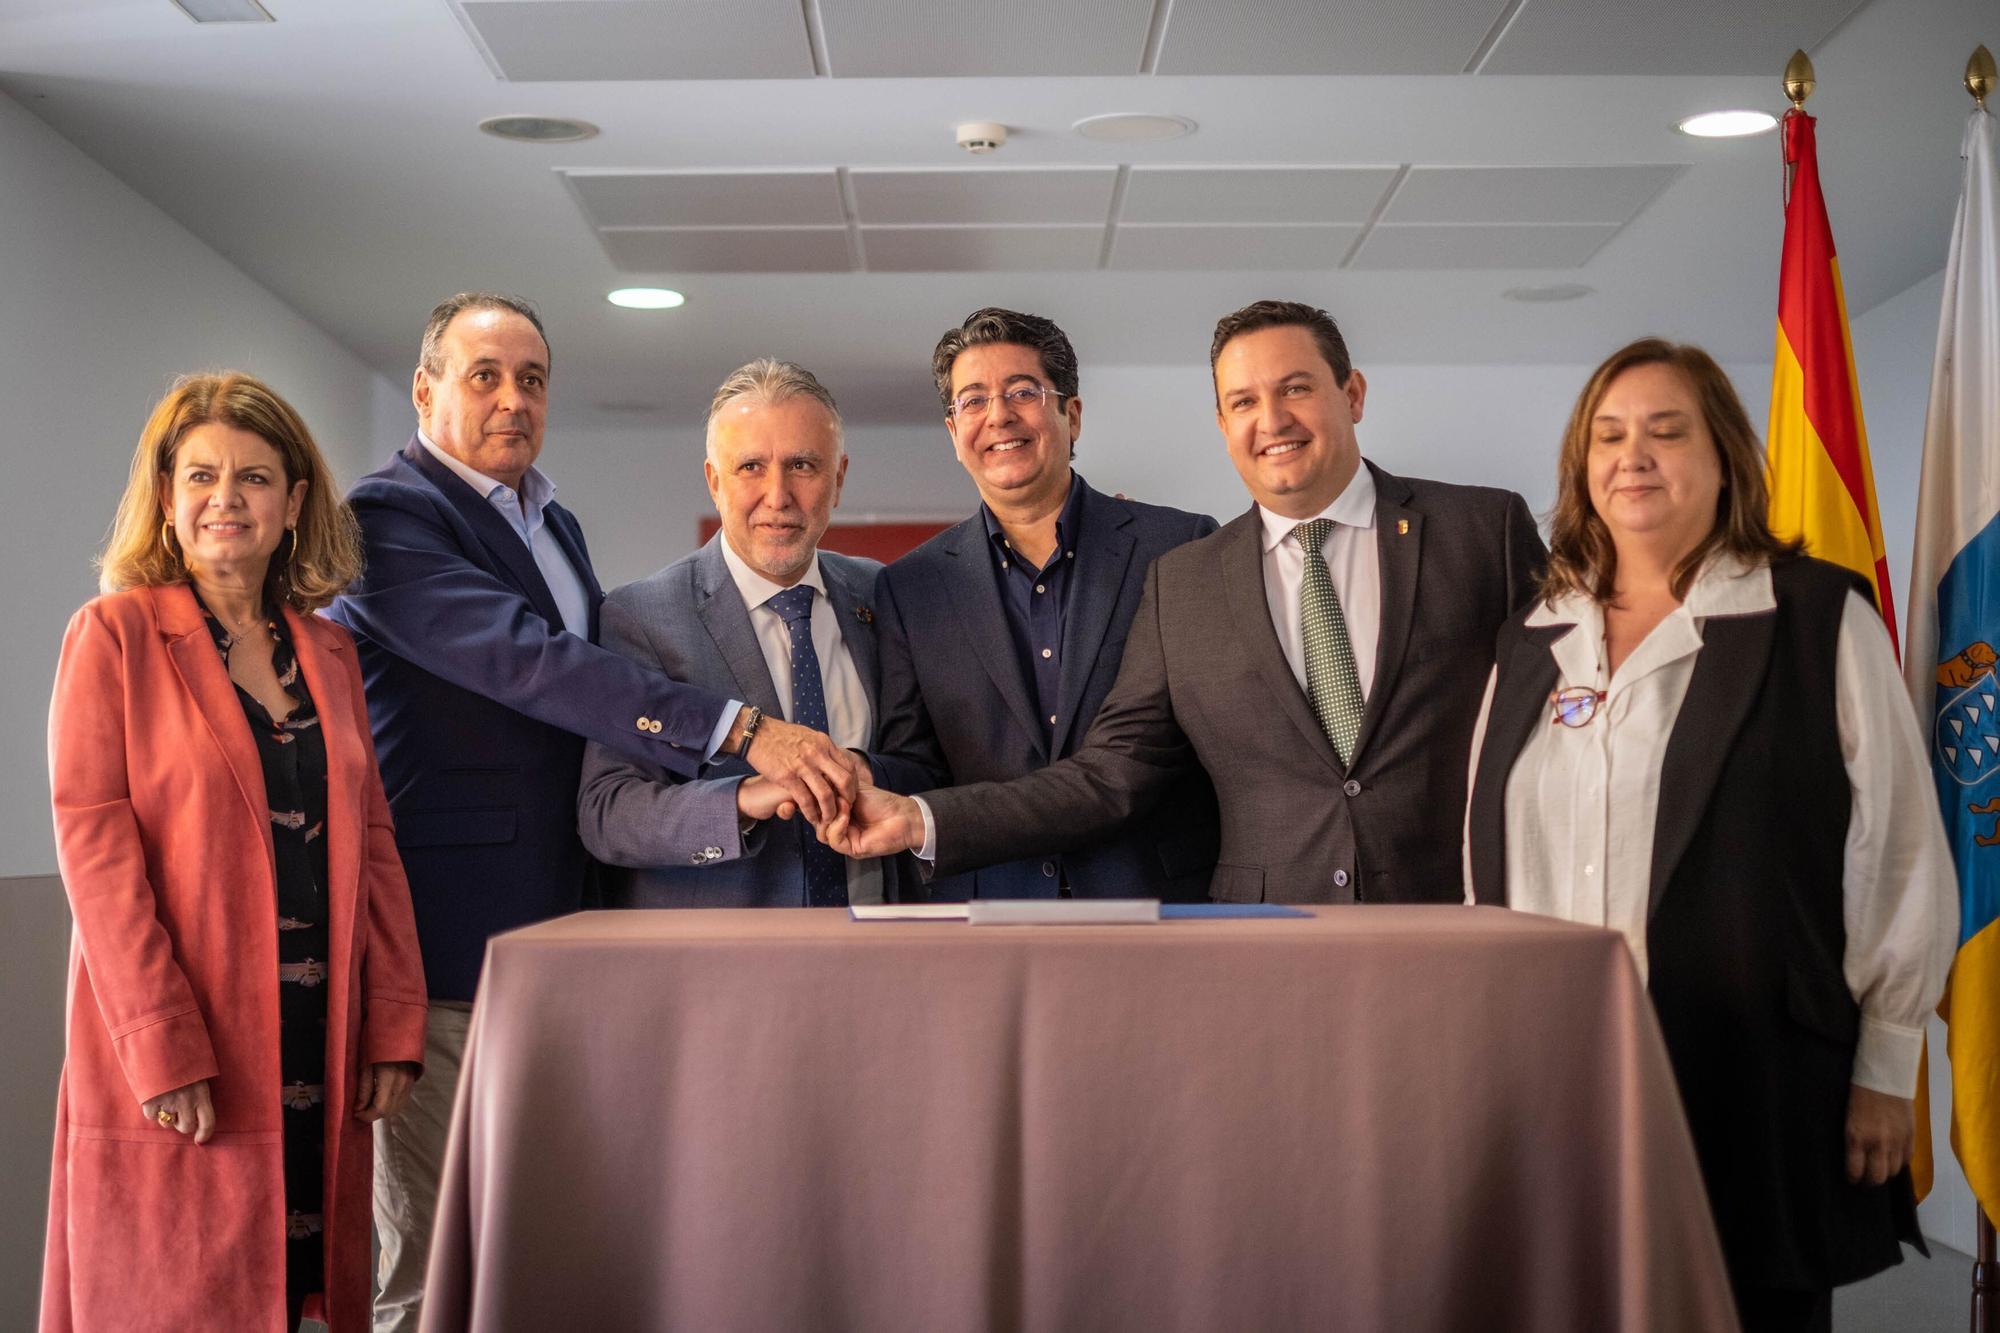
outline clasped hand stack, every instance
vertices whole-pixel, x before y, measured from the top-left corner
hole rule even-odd
[[[819,840],[846,857],[875,858],[922,847],[923,819],[914,800],[873,786],[871,771],[863,755],[837,747],[824,732],[768,717],[751,738],[742,756],[757,772],[738,785],[738,814],[746,820],[789,819],[801,813],[810,821]]]

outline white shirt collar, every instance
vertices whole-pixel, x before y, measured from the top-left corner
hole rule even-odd
[[[1621,672],[1629,675],[1698,650],[1702,646],[1701,623],[1710,617],[1765,613],[1775,609],[1775,595],[1768,563],[1749,564],[1737,556],[1725,554],[1712,557],[1698,574],[1681,605],[1671,612]],[[1549,645],[1563,675],[1572,684],[1587,683],[1602,673],[1598,649],[1604,635],[1603,607],[1591,596],[1568,591],[1551,603],[1538,601],[1524,621],[1525,628],[1571,625],[1577,629]]]
[[[724,561],[747,609],[757,609],[772,597],[786,590],[784,586],[771,581],[755,571],[738,555],[725,534],[718,534],[716,539],[720,544]],[[813,587],[823,600],[828,596],[817,552],[811,562],[797,583]]]
[[[504,488],[506,484],[478,471],[444,450],[420,428],[416,437],[430,453],[484,498],[493,501],[495,491]],[[523,505],[528,511],[537,513],[555,496],[555,484],[532,464],[523,477],[519,493]]]
[[[1749,565],[1738,556],[1724,554],[1711,558],[1698,573],[1677,613],[1696,620],[1717,615],[1741,615],[1768,612],[1775,608],[1774,588],[1768,564]],[[1602,626],[1602,611],[1593,598],[1572,590],[1557,597],[1553,603],[1538,601],[1524,622],[1526,627],[1577,624]]]
[[[1263,528],[1263,550],[1269,552],[1289,537],[1297,526],[1314,518],[1328,518],[1339,524],[1362,529],[1374,528],[1377,496],[1375,483],[1366,462],[1357,465],[1356,473],[1338,497],[1318,514],[1302,520],[1283,516],[1259,504],[1258,508]]]

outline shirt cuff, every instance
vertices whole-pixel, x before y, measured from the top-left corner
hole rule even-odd
[[[744,705],[741,701],[732,699],[726,707],[711,734],[707,748],[703,756],[703,763],[713,763]]]
[[[921,847],[915,853],[919,858],[927,862],[934,862],[937,855],[934,817],[928,803],[920,796],[914,796],[913,799],[920,812],[923,825],[923,841]]]
[[[1851,1081],[1857,1085],[1892,1096],[1908,1099],[1914,1097],[1924,1041],[1924,1029],[1893,1024],[1864,1015],[1861,1020],[1860,1035],[1854,1061]]]

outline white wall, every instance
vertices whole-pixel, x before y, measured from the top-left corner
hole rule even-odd
[[[54,869],[45,755],[46,712],[56,656],[67,618],[96,588],[91,559],[108,526],[144,416],[178,371],[228,367],[246,369],[268,380],[302,411],[344,482],[355,475],[397,394],[338,345],[6,97],[0,96],[0,392],[6,410],[0,469],[10,501],[0,532],[0,665],[7,686],[0,694],[0,1057],[0,1126],[0,1273],[0,1328],[32,1328],[38,1298],[52,1112],[61,1051],[62,979],[68,929],[66,909]]]
[[[64,625],[72,611],[95,591],[91,558],[108,527],[146,410],[180,371],[232,367],[261,375],[301,410],[345,482],[372,452],[377,397],[388,389],[353,356],[9,99],[0,96],[0,347],[0,400],[8,407],[0,451],[11,502],[8,522],[0,525],[1,668],[9,685],[0,702],[0,877],[53,871],[44,750],[48,689]]]

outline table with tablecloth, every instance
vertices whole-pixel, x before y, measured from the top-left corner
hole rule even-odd
[[[1734,1328],[1726,1277],[1663,1043],[1627,951],[1617,934],[1487,908],[1333,906],[1299,919],[1197,919],[1151,925],[991,927],[949,923],[858,923],[836,910],[594,912],[496,937],[486,959],[448,1152],[425,1318],[426,1330],[991,1329],[1698,1330]]]

